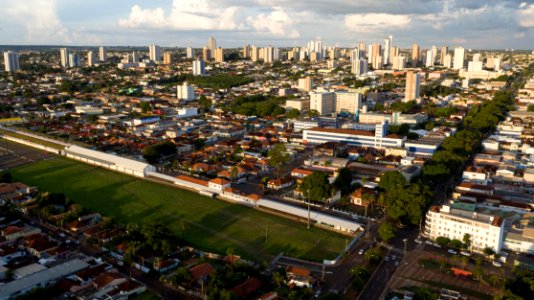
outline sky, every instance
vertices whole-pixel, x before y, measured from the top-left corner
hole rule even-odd
[[[425,47],[448,45],[477,49],[534,49],[534,0],[525,1],[505,0],[209,0],[0,0],[3,16],[0,20],[0,44],[9,45],[134,46],[148,45],[153,43],[166,47],[203,47],[210,36],[215,36],[220,47],[237,47],[247,44],[262,46],[304,46],[309,40],[321,40],[325,46],[354,47],[361,41],[369,43],[382,43],[385,37],[392,35],[394,46],[407,47],[416,42]]]

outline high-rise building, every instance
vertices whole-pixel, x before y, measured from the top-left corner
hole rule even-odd
[[[19,70],[19,58],[18,53],[17,53],[10,51],[6,51],[8,52],[4,52],[4,59],[5,71],[8,72],[14,72],[18,70]]]
[[[392,40],[393,38],[390,34],[384,41],[384,45],[383,64],[386,65],[390,64],[391,62],[391,52]]]
[[[203,49],[203,58],[206,62],[207,61],[212,59],[212,54],[216,53],[214,52],[212,52],[209,48],[208,46],[204,46]]]
[[[195,49],[191,47],[188,47],[186,50],[186,58],[189,59],[193,59],[195,56]]]
[[[468,62],[468,67],[467,71],[470,72],[481,72],[483,69],[483,62],[479,60],[475,61],[475,60]]]
[[[362,104],[362,94],[358,93],[349,92],[343,91],[336,92],[325,90],[321,88],[314,91],[309,91],[310,99],[310,109],[315,110],[321,115],[329,115],[333,113],[347,112],[354,114],[361,108]]]
[[[250,46],[249,44],[248,44],[243,47],[242,55],[243,59],[251,58],[250,57],[251,53],[249,52],[251,51]]]
[[[69,64],[69,49],[65,48],[60,48],[60,57],[61,65],[63,68],[67,68],[70,67]]]
[[[157,62],[161,61],[161,51],[160,47],[154,44],[153,44],[149,46],[149,59],[155,62]]]
[[[358,46],[357,48],[361,51],[365,52],[366,46],[365,42],[360,42],[359,41]]]
[[[68,58],[68,63],[69,67],[78,67],[80,65],[80,61],[79,56],[75,53],[69,53]]]
[[[87,54],[87,65],[90,66],[94,66],[96,63],[96,53],[92,52],[94,51],[89,51]]]
[[[419,98],[420,90],[420,75],[411,71],[408,71],[406,75],[405,97],[403,101],[410,101]]]
[[[207,48],[211,51],[211,54],[214,54],[217,48],[217,43],[215,38],[211,36],[210,37],[208,40]]]
[[[472,61],[475,62],[481,61],[481,55],[480,53],[477,53],[473,54],[473,56]]]
[[[177,99],[180,100],[191,101],[195,99],[194,88],[193,86],[189,85],[188,84],[186,80],[182,85],[178,85],[177,88]]]
[[[253,45],[251,48],[251,51],[250,56],[252,61],[255,62],[259,61],[259,48],[257,46]]]
[[[463,69],[464,65],[465,49],[462,47],[456,47],[454,50],[454,54],[453,69],[460,70],[458,69]]]
[[[358,93],[350,92],[338,91],[340,92],[335,92],[335,112],[338,113],[343,112],[347,112],[352,114],[356,114],[356,113],[362,106],[362,94]]]
[[[434,66],[434,51],[431,49],[426,51],[425,65],[426,67],[430,67]]]
[[[139,54],[135,51],[133,51],[131,55],[131,61],[134,63],[136,63],[140,61]]]
[[[163,57],[163,64],[168,65],[173,63],[173,57],[171,52],[164,52]]]
[[[450,54],[446,54],[445,57],[443,64],[443,68],[444,67],[448,69],[450,69],[452,65],[452,55]]]
[[[402,55],[400,55],[393,58],[393,62],[392,66],[393,70],[403,70],[406,66],[406,57]]]
[[[412,66],[414,67],[418,66],[420,58],[420,48],[418,44],[413,44],[412,47],[412,52],[411,56],[412,62]]]
[[[352,62],[352,66],[351,70],[352,74],[356,75],[360,75],[364,74],[368,72],[368,63],[366,59],[364,58],[358,58]]]
[[[433,59],[432,64],[434,65],[436,61],[438,58],[438,50],[436,46],[432,46],[431,50],[432,52]]]
[[[373,44],[369,46],[369,62],[370,62],[374,69],[378,69],[381,67],[382,63],[382,56],[380,55],[381,49],[381,45],[379,44]],[[380,56],[380,61],[379,59]]]
[[[198,59],[192,62],[192,72],[194,76],[204,76],[205,74],[205,62],[202,60]]]
[[[440,59],[439,63],[442,65],[444,65],[445,61],[445,58],[448,53],[448,46],[444,46],[441,48],[440,55]]]
[[[300,78],[298,81],[298,88],[299,90],[308,92],[312,90],[313,88],[313,81],[311,77],[309,76],[308,76],[304,78]]]
[[[222,48],[220,47],[216,49],[215,54],[215,60],[217,63],[221,63],[224,62],[224,53]]]
[[[105,63],[107,60],[107,55],[105,47],[101,46],[100,48],[99,46],[99,61],[103,63]]]

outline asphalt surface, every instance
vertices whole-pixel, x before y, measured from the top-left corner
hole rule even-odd
[[[0,169],[8,169],[20,166],[25,164],[52,157],[52,154],[48,153],[48,152],[30,147],[2,139],[0,139]]]

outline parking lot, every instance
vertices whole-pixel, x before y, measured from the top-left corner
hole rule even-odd
[[[8,141],[4,139],[0,139],[0,169],[6,170],[22,165],[44,159],[51,157],[53,155],[45,151],[40,150],[23,145]]]

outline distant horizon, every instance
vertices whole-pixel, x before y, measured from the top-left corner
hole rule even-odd
[[[392,0],[385,2],[369,0],[317,0],[312,2],[304,0],[230,0],[209,1],[205,0],[159,0],[115,1],[95,0],[90,2],[79,0],[2,0],[4,17],[0,21],[0,31],[3,43],[10,45],[92,45],[99,46],[128,45],[136,47],[154,43],[166,47],[189,46],[200,48],[206,44],[209,36],[214,36],[222,48],[236,48],[245,44],[284,47],[304,46],[310,40],[321,40],[325,46],[354,47],[360,41],[383,44],[385,38],[392,34],[394,46],[410,47],[414,42],[426,48],[436,45],[462,46],[468,49],[517,49],[532,50],[534,38],[534,0],[511,0],[507,1],[491,0]]]
[[[15,47],[23,48],[24,47],[33,47],[66,48],[97,48],[101,47],[112,48],[147,48],[147,52],[150,44],[144,45],[70,45],[52,44],[48,45],[44,44],[0,44],[0,49],[4,48]],[[509,51],[518,52],[534,52],[534,49],[515,49],[479,48],[469,48],[462,45],[433,45],[439,48],[443,46],[449,46],[449,51],[453,51],[454,47],[463,47],[467,51],[488,51],[511,52]],[[166,46],[155,44],[161,48],[180,49],[186,49],[190,47],[194,49],[202,49],[204,46]],[[282,49],[298,47],[305,47],[305,45],[299,46],[280,46],[270,45]],[[240,49],[247,44],[242,44],[244,45],[233,47],[221,47],[224,49]],[[346,49],[355,48],[349,46],[337,46],[335,48]],[[411,45],[408,47],[396,46],[401,49],[406,50],[411,49]],[[429,49],[433,46],[428,47],[424,47],[419,44],[421,49]],[[255,45],[261,48],[268,46],[261,45],[263,46]],[[366,45],[370,45],[367,42]],[[252,46],[254,44],[248,44]]]

